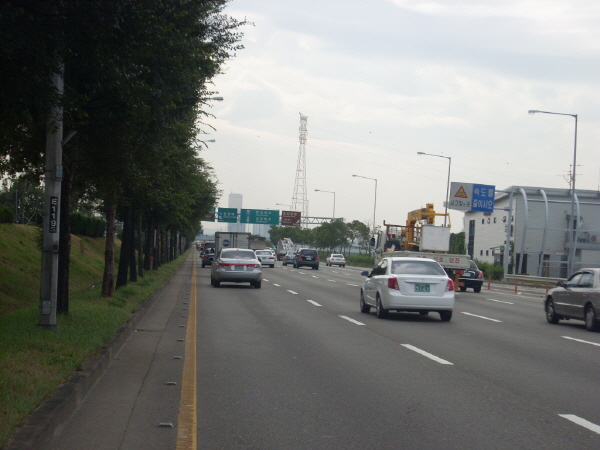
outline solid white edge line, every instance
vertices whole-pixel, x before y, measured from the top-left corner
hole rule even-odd
[[[321,307],[319,306],[323,306],[313,300],[309,300],[311,299],[307,300],[307,302],[309,302],[314,305],[317,306]]]
[[[563,338],[576,341],[579,342],[588,344],[598,346],[600,346],[600,343],[597,343],[583,340],[570,337],[566,336],[562,336]]]
[[[502,321],[495,319],[490,318],[483,316],[473,314],[465,312],[462,312],[462,314],[469,315],[475,317],[481,318],[487,320],[497,322],[502,322]]]
[[[338,317],[340,317],[348,321],[357,325],[365,325],[365,324],[355,320],[351,318],[346,316],[341,315]]]
[[[450,362],[440,358],[436,356],[422,350],[409,344],[400,344],[403,346],[420,354],[437,362],[441,364],[452,365],[454,364]]]
[[[297,295],[298,293],[294,291],[290,290],[287,290],[287,292],[290,292],[292,294]]]
[[[600,426],[579,417],[575,415],[569,414],[559,414],[559,416],[571,421],[594,432],[598,434],[600,434]]]

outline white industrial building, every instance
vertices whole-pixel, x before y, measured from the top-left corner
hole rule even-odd
[[[569,273],[583,267],[600,267],[600,191],[576,190],[576,196],[571,196],[571,190],[535,187],[512,186],[506,189],[496,192],[494,212],[490,213],[468,211],[464,215],[464,227],[467,252],[472,258],[506,267],[510,266],[509,273],[519,273],[537,276],[566,278]],[[510,257],[508,261],[504,261],[504,249],[508,234],[510,242]],[[572,209],[579,220],[571,221]],[[569,236],[569,227],[573,234]]]
[[[231,193],[230,192],[228,202],[228,207],[237,209],[239,214],[243,204],[243,194]],[[246,232],[246,224],[238,223],[227,223],[227,232]]]

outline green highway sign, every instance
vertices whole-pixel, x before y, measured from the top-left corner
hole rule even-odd
[[[238,223],[238,212],[237,208],[218,208],[218,222],[234,223]]]
[[[257,224],[264,224],[279,225],[279,210],[269,210],[247,209],[241,209],[240,219],[240,223]]]

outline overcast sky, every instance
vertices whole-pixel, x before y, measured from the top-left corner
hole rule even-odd
[[[227,208],[229,193],[242,193],[244,209],[289,209],[275,204],[292,205],[299,149],[300,112],[307,117],[306,184],[310,216],[332,217],[334,195],[314,190],[335,191],[335,215],[347,221],[359,220],[372,225],[375,182],[351,176],[355,174],[377,179],[376,225],[387,223],[404,224],[408,211],[433,203],[437,212],[443,212],[448,171],[448,159],[417,155],[417,151],[451,157],[451,182],[490,184],[501,190],[513,185],[568,188],[573,156],[575,121],[574,117],[543,114],[528,115],[530,109],[578,115],[576,188],[599,190],[600,174],[600,1],[585,0],[537,1],[402,1],[337,1],[233,0],[224,11],[229,15],[255,24],[244,28],[243,49],[227,63],[226,73],[214,79],[214,88],[225,100],[209,109],[216,118],[206,121],[217,129],[203,138],[216,140],[200,155],[212,166],[223,194],[219,206]],[[451,210],[452,232],[463,230],[463,213]],[[219,224],[205,223],[205,229],[219,229]]]

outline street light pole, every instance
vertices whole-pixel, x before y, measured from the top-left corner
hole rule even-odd
[[[567,116],[572,116],[575,120],[574,142],[573,159],[573,168],[571,180],[571,225],[569,228],[569,237],[570,245],[567,270],[569,276],[573,273],[574,269],[575,249],[578,223],[576,226],[576,221],[579,217],[575,218],[575,193],[576,183],[577,143],[578,114],[561,113],[536,110],[529,110],[528,113],[532,115],[538,113]]]
[[[432,154],[421,152],[417,152],[417,154],[422,155],[433,156],[448,159],[449,163],[448,164],[448,169],[447,184],[446,195],[444,223],[444,227],[446,226],[447,222],[448,213],[449,193],[450,180],[451,166],[451,157],[449,157],[441,155]]]
[[[321,190],[319,189],[315,189],[315,192],[321,192],[332,193],[333,195],[333,215],[332,217],[335,221],[335,197],[336,193],[332,191]]]
[[[368,179],[375,181],[375,193],[374,204],[373,223],[373,237],[375,237],[376,231],[376,213],[377,193],[377,179],[353,174],[352,176],[361,178]]]

